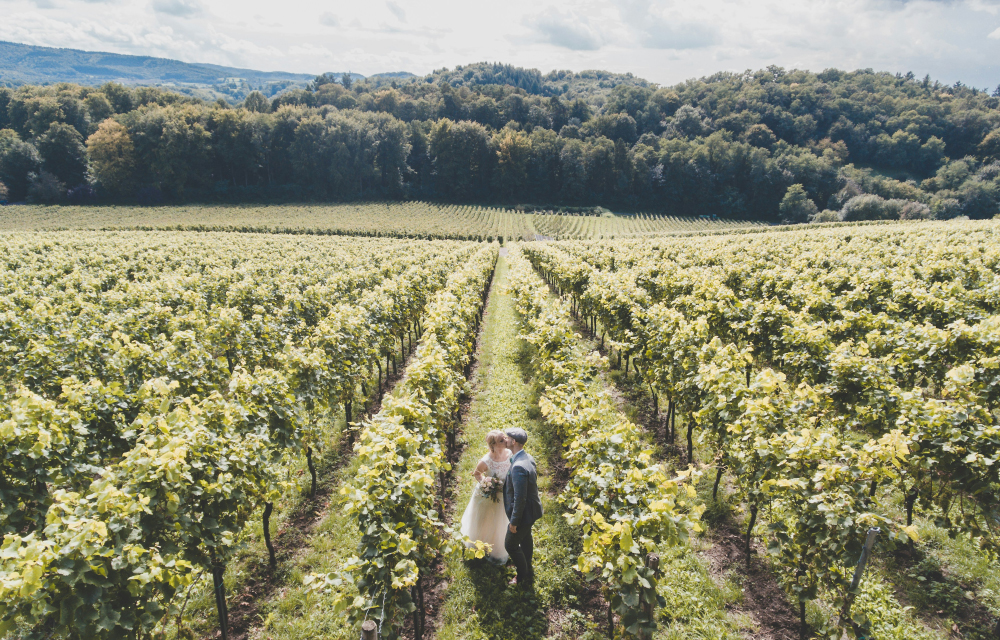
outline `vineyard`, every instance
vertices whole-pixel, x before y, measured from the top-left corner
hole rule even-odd
[[[430,237],[444,239],[480,239],[533,240],[547,238],[604,238],[684,232],[721,230],[744,227],[764,227],[759,223],[711,220],[646,214],[623,214],[583,215],[548,212],[524,213],[500,208],[406,202],[332,205],[117,207],[18,206],[5,208],[0,230],[17,231],[48,229],[98,229],[240,231],[403,237]]]
[[[1000,224],[993,222],[922,223],[781,230],[728,229],[725,223],[638,216],[574,216],[412,203],[270,208],[17,208],[0,237],[0,530],[0,638],[268,638],[501,639],[856,638],[996,638],[1000,632],[1000,302]],[[465,539],[457,529],[486,431],[516,426],[528,430],[546,516],[535,526],[537,583],[532,592],[506,586],[513,570],[486,562],[487,546]],[[78,230],[29,231],[59,219]]]

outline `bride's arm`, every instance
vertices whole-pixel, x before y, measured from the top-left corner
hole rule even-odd
[[[483,473],[487,471],[487,465],[482,461],[480,461],[477,466],[474,470],[472,475],[475,478],[477,482],[481,482]]]

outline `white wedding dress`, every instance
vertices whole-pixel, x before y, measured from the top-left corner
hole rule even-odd
[[[493,545],[489,557],[501,563],[505,563],[509,557],[505,549],[504,542],[509,523],[504,507],[502,489],[497,503],[479,493],[478,482],[462,518],[461,533],[474,541],[478,540]],[[488,466],[485,474],[504,481],[510,466],[509,458],[499,462],[492,460],[488,453],[480,460]]]

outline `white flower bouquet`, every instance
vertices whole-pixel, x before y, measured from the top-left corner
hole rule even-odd
[[[488,475],[483,477],[479,484],[478,489],[479,494],[483,497],[491,500],[494,502],[499,502],[500,496],[504,482],[498,478],[497,478]]]

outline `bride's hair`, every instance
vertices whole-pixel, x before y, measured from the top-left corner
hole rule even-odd
[[[486,442],[490,451],[492,452],[497,442],[501,441],[505,436],[503,432],[499,430],[491,430],[486,437]]]

